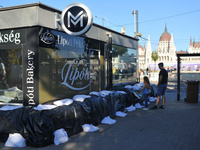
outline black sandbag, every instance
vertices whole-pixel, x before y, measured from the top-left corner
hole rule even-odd
[[[82,131],[81,120],[82,122],[81,109],[81,105],[75,102],[68,106],[60,106],[50,110],[36,110],[32,109],[32,112],[29,112],[29,116],[26,122],[26,128],[28,136],[25,138],[28,146],[37,147],[43,147],[52,144],[54,140],[54,131],[59,130],[57,129],[64,128],[67,132],[69,137],[70,136],[71,136],[78,133]]]
[[[117,100],[115,104],[115,109],[118,111],[124,111],[125,107],[126,108],[128,100],[127,99],[127,93],[122,93],[117,91],[115,92],[116,100]]]
[[[98,96],[91,95],[91,98],[84,100],[84,101],[86,104],[91,106],[91,113],[93,121],[92,124],[96,126],[96,125],[100,124],[103,119],[107,116],[109,115],[108,105],[106,99],[102,97]]]
[[[92,116],[93,118],[91,111],[92,107],[91,109],[91,105],[88,105],[88,103],[84,102],[90,100],[90,98],[86,98],[83,102],[74,101],[74,104],[76,104],[76,112],[77,110],[76,114],[77,116],[80,120],[81,125],[86,124],[93,124],[93,120]]]
[[[150,97],[157,97],[157,85],[155,84],[151,84],[151,90]]]
[[[123,91],[124,89],[124,88],[121,83],[116,83],[118,84],[113,85],[112,89],[115,91]]]
[[[106,101],[108,105],[108,113],[110,117],[111,119],[112,117],[112,119],[116,117],[116,110],[115,106],[116,100],[115,94],[113,91],[111,94],[110,92],[108,96],[107,94],[104,98]]]
[[[10,133],[20,133],[27,141],[27,142],[31,141],[31,143],[34,143],[35,137],[39,138],[41,137],[37,135],[39,134],[34,134],[37,133],[42,134],[43,137],[44,135],[42,130],[40,130],[40,126],[37,125],[39,124],[43,124],[44,121],[40,121],[43,120],[36,117],[32,117],[33,115],[36,116],[36,111],[31,108],[27,107],[23,107],[17,109],[4,111],[0,111],[0,120],[1,118],[0,127],[0,140],[5,143]],[[48,134],[48,137],[50,137],[50,134]],[[48,145],[49,144],[44,144],[46,145]],[[44,143],[42,143],[43,146]],[[36,124],[34,123],[37,122]],[[47,125],[45,128],[46,129]],[[35,135],[37,136],[32,136]],[[40,143],[39,146],[41,145]],[[48,121],[49,123],[49,120]],[[35,147],[35,144],[34,145]]]
[[[132,85],[130,86],[132,86],[138,83],[136,82],[124,82],[120,84],[122,84],[122,86]]]
[[[10,133],[20,133],[20,134],[24,133],[24,125],[22,119],[24,117],[26,117],[27,120],[27,116],[25,115],[27,112],[27,111],[26,107],[22,107],[17,109],[12,110],[0,111],[0,141],[5,143],[7,140]]]
[[[133,106],[137,103],[139,99],[135,96],[132,89],[127,88],[126,87],[124,91],[127,93],[128,97],[127,101],[128,99],[126,107],[133,105]]]
[[[27,136],[25,138],[28,146],[37,147],[43,147],[52,144],[54,139],[54,135],[53,135],[55,127],[52,119],[52,115],[54,111],[56,108],[49,110],[36,110],[32,108],[32,110],[29,110],[28,117],[26,120],[23,117],[23,121],[25,125],[25,128]]]
[[[83,123],[84,125],[84,118],[86,121],[89,116],[90,108],[89,108],[82,103],[74,101],[73,103],[68,106],[59,106],[58,109],[54,110],[56,111],[53,116],[53,118],[52,118],[55,125],[55,130],[62,128],[64,128],[67,132],[69,137],[83,131],[82,126]]]

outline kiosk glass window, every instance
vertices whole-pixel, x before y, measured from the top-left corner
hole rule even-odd
[[[112,58],[113,80],[113,84],[117,83],[128,82],[136,82],[137,78],[136,77],[136,63],[137,51],[134,49],[124,47],[115,45],[113,45],[112,48]]]
[[[98,91],[99,83],[99,71],[98,71],[100,63],[98,59],[99,59],[100,52],[94,47],[89,46],[90,42],[89,40],[82,37],[71,36],[65,33],[53,30],[45,29],[42,33],[40,37],[39,60],[39,98],[41,103],[51,100],[67,98],[71,98],[76,95],[85,94],[89,94],[89,92],[96,88]]]
[[[22,49],[0,49],[0,56],[2,60],[0,67],[0,79],[1,77],[0,86],[0,103],[22,103],[23,98],[22,85]],[[3,70],[4,68],[5,72],[3,74]],[[3,77],[4,75],[4,79]]]

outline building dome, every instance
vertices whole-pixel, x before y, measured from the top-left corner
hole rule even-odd
[[[161,36],[159,41],[170,41],[171,37],[171,36],[167,31],[167,27],[165,25],[165,31]]]

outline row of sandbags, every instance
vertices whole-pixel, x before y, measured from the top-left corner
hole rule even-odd
[[[17,107],[16,109],[8,110],[0,107],[0,141],[5,143],[8,138],[10,133],[18,133],[26,140],[26,145],[36,147],[41,147],[46,146],[53,143],[54,139],[54,133],[56,130],[63,129],[66,131],[69,137],[73,135],[83,131],[82,125],[87,124],[91,124],[95,126],[101,123],[101,122],[105,117],[109,116],[114,119],[118,110],[124,111],[126,107],[133,105],[140,101],[141,90],[128,87],[118,85],[113,88],[117,91],[111,91],[91,92],[90,95],[77,95],[72,99],[65,99],[56,101],[43,105],[39,105],[36,107]]]

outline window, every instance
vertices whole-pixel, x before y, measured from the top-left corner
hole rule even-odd
[[[113,50],[113,56],[112,54],[113,59],[118,60],[118,62],[116,62],[116,61],[112,63],[113,67],[113,84],[117,83],[126,82],[135,82],[137,80],[136,77],[136,64],[137,50],[124,47],[115,45],[114,44],[112,48]],[[144,61],[144,59],[142,63],[143,65]],[[119,58],[117,59],[114,58]]]
[[[5,80],[0,83],[0,103],[22,103],[23,98],[22,83],[22,49],[1,49],[0,52],[0,56],[5,67],[6,74],[5,76]],[[10,88],[9,89],[9,90],[6,89]]]
[[[89,93],[90,80],[89,53],[85,48],[85,43],[84,38],[76,37],[65,37],[63,34],[63,39],[65,38],[69,43],[71,45],[65,46],[61,44],[56,45],[55,48],[51,48],[39,47],[39,77],[40,101],[43,102],[56,99],[68,98],[72,98],[73,95],[84,93]],[[71,44],[70,41],[77,41],[78,45]]]
[[[104,78],[101,75],[104,70],[101,65],[100,60],[102,54],[104,50],[104,46],[103,42],[91,39],[75,36],[71,36],[65,33],[54,30],[47,29],[42,31],[51,35],[51,39],[55,39],[54,44],[47,44],[41,40],[39,50],[39,90],[40,88],[39,98],[41,103],[51,100],[67,98],[71,98],[75,95],[82,94],[88,94],[92,91],[99,91],[102,85],[106,85],[101,83],[100,78],[102,79],[102,82],[105,82]],[[101,61],[104,62],[103,58]]]

